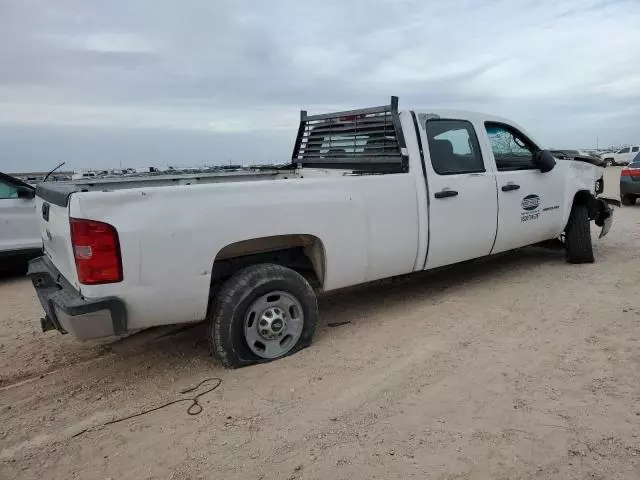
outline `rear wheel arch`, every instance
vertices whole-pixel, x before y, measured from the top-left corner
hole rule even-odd
[[[317,236],[306,234],[288,234],[253,238],[232,243],[226,246],[219,251],[213,261],[210,290],[210,298],[213,298],[223,283],[237,272],[242,269],[252,265],[267,263],[279,265],[289,268],[301,274],[317,290],[322,290],[325,281],[326,269],[326,256],[323,242]]]

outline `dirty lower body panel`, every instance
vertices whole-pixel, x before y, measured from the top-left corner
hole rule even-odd
[[[127,331],[126,307],[120,299],[113,297],[108,297],[97,299],[86,299],[60,274],[50,260],[43,256],[30,261],[27,275],[31,279],[45,314],[41,321],[42,330],[46,331],[55,329],[64,334],[69,333],[79,339],[84,340],[95,338],[124,335]]]

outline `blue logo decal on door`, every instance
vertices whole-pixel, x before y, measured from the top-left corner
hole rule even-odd
[[[532,194],[524,197],[521,203],[521,206],[523,210],[530,211],[534,210],[538,208],[540,203],[540,197],[534,194]]]

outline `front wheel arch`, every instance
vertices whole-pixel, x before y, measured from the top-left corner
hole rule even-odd
[[[583,205],[587,207],[588,214],[589,216],[589,220],[596,220],[600,215],[603,208],[600,201],[593,195],[593,193],[587,190],[579,190],[574,196],[571,206],[572,207],[575,205]]]

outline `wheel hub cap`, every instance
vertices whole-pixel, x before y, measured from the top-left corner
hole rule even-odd
[[[285,291],[273,291],[256,298],[246,311],[244,325],[244,334],[247,345],[252,352],[261,358],[273,359],[286,355],[296,344],[301,337],[304,324],[304,315],[301,303],[294,295]]]
[[[271,340],[282,337],[287,328],[286,313],[279,308],[275,307],[273,308],[269,308],[263,312],[258,323],[258,332],[263,339]]]

